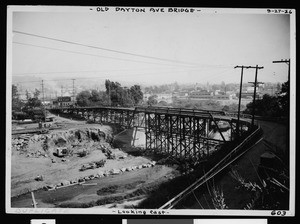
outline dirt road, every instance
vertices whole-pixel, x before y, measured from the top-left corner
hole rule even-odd
[[[141,195],[133,194],[129,198],[125,196],[135,192],[139,189],[149,189],[154,188],[161,183],[168,180],[171,176],[176,174],[172,168],[159,165],[158,166],[146,168],[129,172],[125,172],[121,174],[104,177],[88,181],[81,185],[76,185],[50,191],[39,190],[35,192],[35,198],[38,204],[38,207],[88,207],[108,202],[111,207],[115,207],[120,203],[127,202],[125,206],[130,206],[130,198],[135,200],[137,195],[145,197],[146,194]],[[12,198],[12,207],[16,207],[21,208],[25,207],[29,208],[32,207],[32,201],[31,194],[27,194]],[[125,200],[117,200],[123,197]]]

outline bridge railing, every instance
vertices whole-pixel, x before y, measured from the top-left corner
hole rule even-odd
[[[90,106],[82,107],[74,106],[72,107],[55,107],[49,108],[49,110],[62,109],[102,109],[121,110],[129,110],[133,111],[134,110],[143,112],[147,111],[151,112],[152,111],[161,111],[172,112],[181,113],[179,112],[185,113],[183,112],[190,113],[204,113],[220,115],[225,115],[225,112],[223,111],[213,110],[193,109],[182,108],[166,107],[151,107],[153,106],[144,107],[140,106],[136,107],[119,107],[99,106]]]
[[[200,115],[206,114],[221,115],[225,115],[225,112],[223,111],[212,110],[194,109],[181,108],[167,107],[154,107],[151,106],[147,107],[136,107],[137,111],[154,112],[160,112],[173,113],[182,114],[186,113],[190,115],[193,114],[202,114]]]

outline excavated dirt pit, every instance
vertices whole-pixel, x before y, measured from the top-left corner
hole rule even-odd
[[[92,207],[96,206],[107,207],[132,207],[147,197],[148,192],[156,188],[161,184],[181,174],[172,166],[159,165],[151,159],[143,156],[135,156],[124,151],[119,148],[111,147],[113,130],[109,126],[93,125],[85,125],[82,127],[76,127],[66,130],[55,130],[45,134],[28,134],[21,135],[12,139],[11,158],[11,206],[19,208],[28,207],[32,207],[31,191],[34,191],[37,207]],[[122,142],[132,142],[132,136],[128,135],[127,138],[123,136]]]

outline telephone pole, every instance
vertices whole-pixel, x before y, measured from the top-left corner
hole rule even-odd
[[[45,107],[44,103],[45,105],[44,92],[44,84],[42,79],[42,85],[41,83],[42,87],[42,95],[43,99],[42,97],[43,102],[42,105],[43,107],[44,121],[46,121],[46,114]]]
[[[244,68],[247,69],[251,68],[256,68],[255,82],[257,82],[257,73],[258,69],[262,69],[264,67],[258,67],[258,65],[254,66],[245,66],[243,65],[239,66],[240,65],[233,67],[235,68],[241,68],[241,73],[240,90],[239,96],[238,113],[238,118],[237,125],[236,129],[237,129],[238,136],[240,136],[240,109],[241,101],[242,89],[243,73]],[[252,116],[252,123],[253,121],[252,127],[254,123],[254,112],[251,113],[253,113]],[[255,101],[254,99],[254,103],[255,105]],[[256,94],[256,90],[255,93],[253,94]]]
[[[290,83],[289,85],[290,79],[290,59],[284,59],[286,60],[281,59],[280,61],[273,61],[273,63],[286,63],[288,66],[288,82],[287,80],[288,86],[288,90],[286,91],[290,92]],[[286,138],[287,149],[289,149],[290,144],[289,140],[290,134],[289,136],[290,130],[289,131],[290,123],[290,116],[288,115],[287,125]],[[289,150],[287,150],[287,158],[289,158],[290,154]],[[290,98],[288,101],[288,106],[290,103]]]
[[[286,60],[281,59],[280,61],[273,61],[273,63],[286,63],[288,66],[288,82],[290,79],[290,59],[284,59]]]
[[[73,85],[73,105],[75,105],[75,83],[74,85],[75,79],[72,79]]]
[[[255,109],[256,95],[256,87],[260,85],[258,84],[265,84],[262,82],[257,82],[257,76],[256,74],[255,81],[256,82],[247,82],[250,83],[254,84],[254,90],[253,103],[252,118],[251,124],[253,128],[254,122],[254,118],[255,114],[254,113]],[[256,73],[257,75],[257,72]]]
[[[243,71],[245,67],[246,67],[248,66],[243,66],[243,65],[241,66],[236,66],[233,68],[241,68],[241,74],[240,87],[239,96],[238,111],[238,118],[237,122],[236,129],[238,136],[240,136],[240,131],[239,127],[240,119],[240,111],[241,99],[242,87],[243,75]]]
[[[58,99],[58,105],[59,103],[61,108],[63,105],[63,98],[62,100],[63,94],[63,85],[61,85],[61,97],[59,101]]]
[[[261,66],[260,68],[257,64],[255,67],[251,66],[248,68],[255,68],[255,75],[254,90],[254,96],[253,101],[252,112],[252,116],[251,127],[255,126],[254,125],[255,108],[256,94],[256,86],[258,85],[257,80],[258,69],[262,69],[265,68]]]
[[[240,136],[240,127],[239,129],[240,123],[240,110],[241,102],[242,88],[243,76],[243,72],[244,68],[248,68],[251,66],[247,66],[241,65],[243,66],[236,66],[233,68],[241,68],[241,72],[240,87],[239,96],[238,111],[238,118],[236,128],[238,136]]]

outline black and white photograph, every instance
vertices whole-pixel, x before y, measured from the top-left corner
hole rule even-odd
[[[251,8],[146,7],[126,6],[12,6],[7,6],[6,135],[6,212],[15,214],[24,213],[74,214],[145,215],[184,215],[295,216],[295,109],[296,66],[295,55],[295,9]]]

